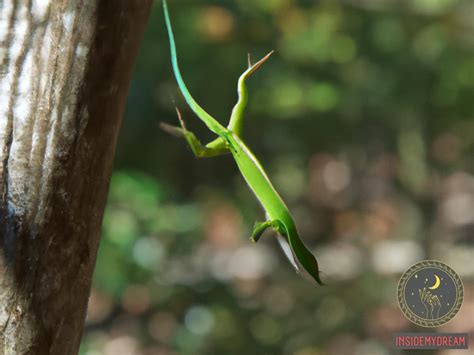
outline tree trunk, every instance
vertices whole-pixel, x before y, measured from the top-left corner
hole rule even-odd
[[[0,0],[0,354],[74,354],[78,352],[85,316],[117,136],[128,89],[133,64],[151,6],[151,0]]]

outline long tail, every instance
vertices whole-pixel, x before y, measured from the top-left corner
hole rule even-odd
[[[178,85],[186,101],[195,114],[205,123],[210,130],[217,134],[223,133],[226,129],[214,118],[203,109],[194,99],[187,88],[181,75],[180,70],[178,64],[176,46],[173,33],[169,14],[168,10],[167,1],[163,0],[163,7],[165,19],[166,26],[168,33],[169,40],[170,44],[171,58],[173,69]]]

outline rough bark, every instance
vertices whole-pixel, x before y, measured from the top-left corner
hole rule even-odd
[[[0,0],[0,354],[77,354],[85,316],[117,136],[135,57],[151,5],[151,0]]]

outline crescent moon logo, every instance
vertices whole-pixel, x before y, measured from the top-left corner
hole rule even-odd
[[[429,287],[429,289],[433,290],[437,289],[440,285],[440,279],[438,275],[434,274],[435,280],[435,282],[433,286]]]
[[[458,274],[446,264],[436,260],[422,260],[408,268],[400,279],[397,290],[398,303],[403,314],[412,322],[420,326],[427,327],[437,327],[449,321],[457,314],[461,307],[464,292],[462,282]]]

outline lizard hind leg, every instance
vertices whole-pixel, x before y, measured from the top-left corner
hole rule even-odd
[[[256,222],[251,236],[250,239],[252,242],[257,243],[260,238],[265,231],[267,229],[271,227],[272,227],[272,221],[266,221],[262,222]]]
[[[256,222],[254,226],[252,234],[250,238],[251,242],[258,242],[258,241],[267,228],[271,228],[275,230],[278,234],[280,234],[284,233],[284,229],[281,228],[281,223],[277,220],[266,220],[268,221],[260,222]]]

